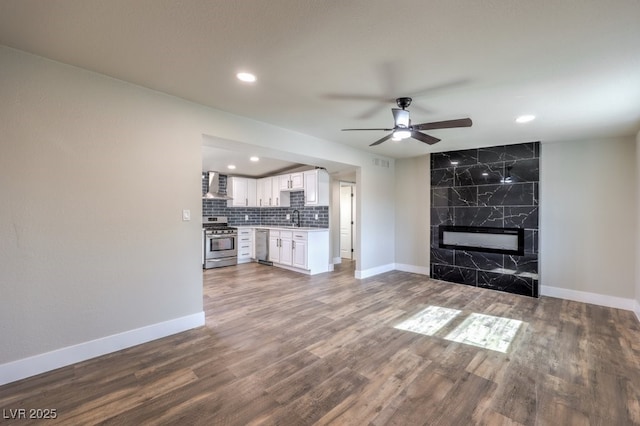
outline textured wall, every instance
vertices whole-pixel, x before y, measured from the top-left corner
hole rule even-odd
[[[539,174],[539,142],[431,154],[431,277],[436,279],[537,297],[538,293],[538,196]],[[525,255],[521,256],[486,253],[477,251],[442,249],[438,248],[438,225],[519,228],[525,228]]]

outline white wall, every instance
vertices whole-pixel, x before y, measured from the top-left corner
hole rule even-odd
[[[395,233],[396,256],[395,260],[397,269],[428,275],[430,262],[430,155],[425,155],[418,157],[396,160],[395,199],[396,204]]]
[[[200,161],[203,134],[306,155],[310,151],[319,158],[334,159],[361,167],[359,207],[363,247],[359,264],[370,269],[393,262],[393,230],[379,231],[393,219],[393,169],[382,170],[372,165],[372,156],[344,146],[218,111],[113,79],[0,46],[0,171],[0,295],[0,375],[16,366],[12,362],[173,320],[202,314]],[[192,222],[181,222],[181,209],[191,209]]]
[[[395,168],[394,161],[390,160],[389,167],[368,166],[358,169],[356,176],[356,213],[357,237],[355,250],[356,254],[356,277],[363,278],[394,269],[395,244],[394,229],[395,218],[394,182]]]
[[[630,309],[629,303],[634,297],[635,270],[636,198],[636,148],[633,138],[553,143],[545,143],[541,145],[540,202],[540,254],[541,294],[556,296]]]
[[[639,321],[640,319],[640,221],[636,220],[636,242],[635,261],[636,265],[635,274],[636,285],[635,290],[635,305],[634,310]],[[637,133],[636,140],[636,209],[636,214],[640,213],[640,132]]]
[[[198,269],[201,205],[199,199],[200,137],[189,128],[178,105],[167,101],[167,97],[37,57],[2,48],[0,52],[0,124],[1,128],[0,187],[2,192],[0,208],[0,284],[2,288],[0,300],[0,364],[121,332],[202,312],[202,277]],[[181,209],[190,209],[196,221],[182,223]]]

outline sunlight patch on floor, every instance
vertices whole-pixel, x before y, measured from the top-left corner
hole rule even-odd
[[[471,313],[452,331],[444,339],[474,346],[506,353],[522,324],[522,321],[506,318],[475,313]],[[429,306],[404,321],[394,326],[394,328],[433,337],[463,311],[436,306]]]
[[[522,321],[505,318],[486,315],[476,313],[472,313],[454,330],[445,337],[446,340],[467,344],[492,350],[506,353],[510,345],[521,325]]]
[[[437,306],[429,306],[426,308],[397,325],[394,328],[402,330],[409,331],[429,336],[432,336],[447,324],[461,312],[460,310],[451,309]]]

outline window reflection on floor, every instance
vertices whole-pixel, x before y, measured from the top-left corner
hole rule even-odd
[[[486,315],[476,313],[472,313],[454,330],[445,337],[445,339],[501,352],[506,353],[521,325],[522,321],[505,318]]]
[[[522,324],[522,321],[506,318],[475,313],[471,313],[452,331],[444,339],[452,341],[467,344],[491,350],[506,353]],[[434,336],[463,311],[435,306],[429,306],[396,326],[394,328],[430,336]]]
[[[425,335],[432,336],[447,324],[461,312],[460,310],[451,309],[437,306],[429,306],[396,326],[394,328],[417,333]]]

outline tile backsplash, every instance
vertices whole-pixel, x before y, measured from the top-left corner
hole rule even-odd
[[[329,228],[329,206],[304,206],[304,191],[290,192],[290,207],[271,207],[267,208],[249,207],[227,207],[227,200],[203,199],[203,216],[228,216],[229,225],[234,226],[286,226],[291,224],[291,220],[286,219],[287,214],[292,214],[293,210],[298,210],[300,214],[300,227]],[[227,175],[220,175],[219,187],[221,192],[226,194]],[[202,194],[206,194],[208,187],[208,173],[204,173],[202,181]],[[318,219],[314,219],[317,213]]]

